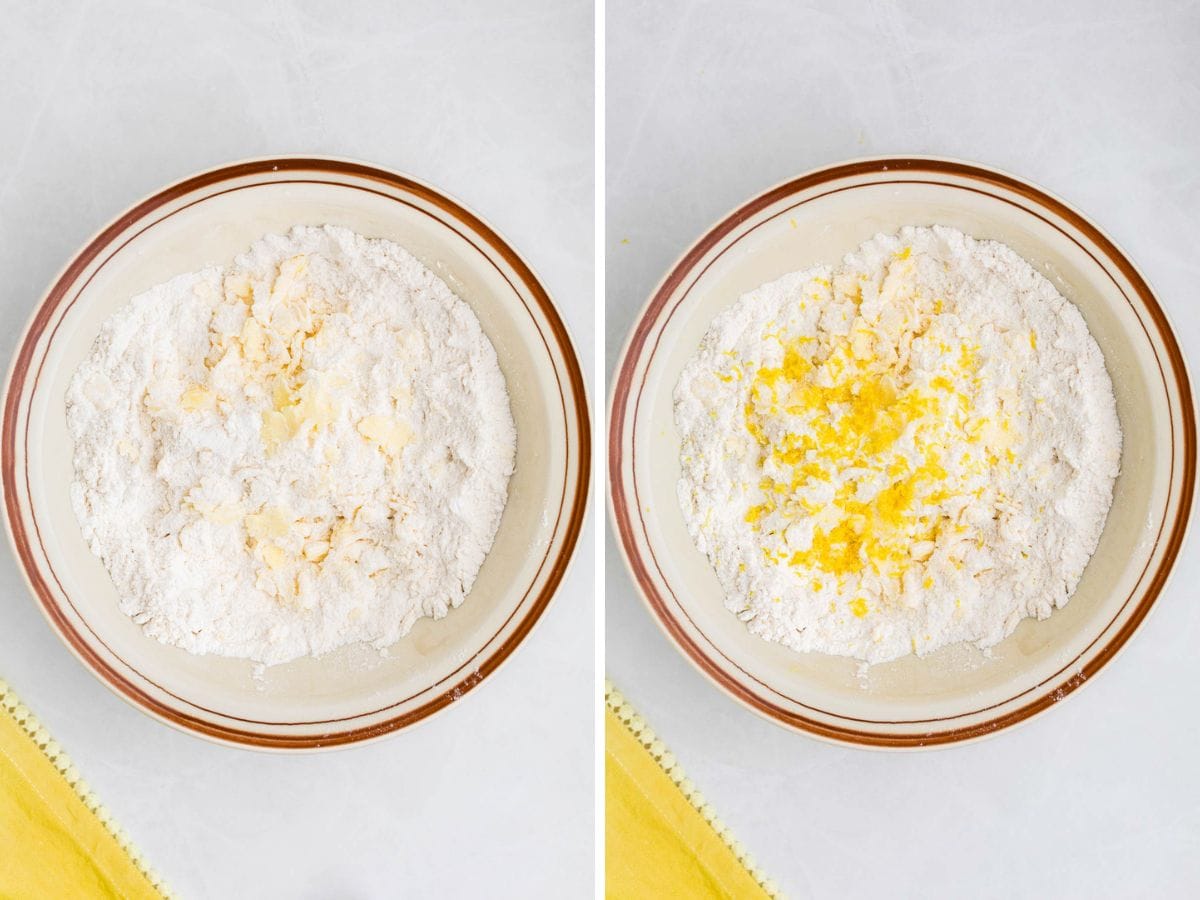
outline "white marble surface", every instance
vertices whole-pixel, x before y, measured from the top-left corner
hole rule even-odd
[[[532,262],[559,301],[590,372],[593,326],[592,10],[588,2],[457,3],[219,2],[4,2],[0,3],[0,347],[6,367],[18,333],[49,280],[88,235],[135,199],[192,170],[250,155],[291,152],[348,155],[408,171],[450,191],[492,221]],[[63,744],[103,801],[180,896],[200,898],[558,897],[587,895],[592,885],[592,781],[593,531],[589,528],[569,579],[537,630],[504,668],[443,717],[379,744],[325,755],[286,758],[214,746],[159,725],[108,693],[58,642],[33,605],[5,542],[0,552],[0,677],[5,678]]]
[[[667,266],[705,227],[739,201],[799,171],[854,156],[906,152],[951,155],[991,163],[1039,182],[1083,209],[1126,248],[1158,289],[1194,365],[1200,358],[1197,234],[1200,229],[1200,7],[1188,2],[751,2],[739,4],[609,1],[607,15],[607,355],[611,368],[636,311]],[[1091,686],[1043,719],[975,746],[914,755],[885,755],[824,745],[762,721],[716,691],[667,643],[637,600],[610,538],[606,567],[608,673],[645,715],[733,831],[791,897],[1180,897],[1200,893],[1200,654],[1200,610],[1194,601],[1200,573],[1194,538],[1149,623]]]

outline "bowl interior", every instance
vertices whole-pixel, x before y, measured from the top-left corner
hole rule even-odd
[[[1141,580],[1162,522],[1172,458],[1169,408],[1163,378],[1148,337],[1133,307],[1094,255],[1042,219],[1001,199],[946,184],[866,184],[793,204],[784,201],[754,217],[702,274],[685,279],[679,291],[696,280],[666,325],[648,368],[634,435],[636,484],[649,540],[666,586],[693,628],[711,644],[719,666],[760,693],[853,720],[887,723],[950,717],[998,704],[1032,690],[1076,658],[1102,634]],[[1079,308],[1103,353],[1114,386],[1124,438],[1122,469],[1102,540],[1070,603],[1043,622],[1026,620],[987,656],[968,644],[953,645],[924,658],[910,657],[872,667],[860,678],[856,661],[813,653],[801,654],[754,637],[724,606],[721,588],[705,557],[692,545],[675,495],[680,439],[673,425],[672,392],[681,371],[714,316],[744,292],[787,273],[819,263],[832,263],[878,232],[893,232],[905,225],[950,225],[978,238],[1003,241],[1027,259]]]
[[[132,235],[85,284],[56,328],[30,404],[27,455],[32,506],[47,563],[91,635],[138,674],[187,705],[257,722],[290,723],[335,720],[403,701],[478,665],[477,654],[515,616],[550,549],[564,495],[565,439],[554,363],[522,297],[502,270],[490,262],[467,230],[446,224],[417,204],[398,203],[391,197],[338,184],[273,183],[247,186],[183,205],[129,230]],[[516,466],[496,541],[465,604],[439,621],[421,619],[408,636],[382,654],[366,646],[351,646],[319,659],[304,658],[257,673],[248,661],[190,654],[148,638],[118,609],[116,592],[100,561],[86,547],[69,501],[72,448],[65,421],[64,396],[70,378],[87,353],[104,318],[136,294],[179,273],[229,262],[263,234],[284,231],[296,224],[338,224],[370,237],[390,238],[416,255],[472,307],[495,348],[508,386],[518,435]]]

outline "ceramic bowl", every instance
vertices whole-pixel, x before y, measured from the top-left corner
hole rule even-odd
[[[633,328],[614,378],[608,446],[611,512],[629,570],[654,617],[685,656],[725,692],[773,721],[821,737],[874,748],[914,748],[980,738],[1044,712],[1092,678],[1132,636],[1160,594],[1183,540],[1195,484],[1196,438],[1192,396],[1184,360],[1163,310],[1143,277],[1111,239],[1069,205],[1021,179],[980,166],[944,159],[904,158],[856,161],[815,171],[770,189],[720,220],[682,256],[656,288]],[[672,390],[714,316],[744,292],[787,273],[821,263],[833,263],[877,232],[894,232],[905,224],[953,226],[977,237],[1004,241],[1039,269],[1080,309],[1105,358],[1114,386],[1124,437],[1122,469],[1101,541],[1070,603],[1045,621],[1026,620],[988,656],[966,643],[876,666],[860,679],[853,659],[800,653],[755,638],[723,604],[723,593],[710,566],[689,538],[676,496],[680,439],[673,424]]]
[[[2,474],[7,523],[18,559],[41,608],[66,645],[109,687],[161,721],[213,739],[259,748],[312,749],[372,739],[422,720],[457,700],[491,674],[529,634],[559,585],[580,532],[586,504],[590,447],[585,390],[578,359],[548,293],[526,263],[493,228],[453,199],[411,177],[336,158],[278,158],[246,161],[204,172],[167,187],[128,210],[92,239],[65,268],[33,314],[11,366],[4,404]],[[423,619],[384,656],[366,646],[352,646],[318,659],[305,658],[258,673],[249,661],[191,654],[148,638],[119,610],[117,593],[100,561],[87,550],[69,501],[73,446],[65,422],[64,392],[107,316],[137,293],[180,273],[230,261],[260,236],[299,224],[338,224],[368,236],[392,239],[420,258],[474,309],[496,350],[509,390],[518,436],[516,466],[496,540],[465,603],[440,621]]]

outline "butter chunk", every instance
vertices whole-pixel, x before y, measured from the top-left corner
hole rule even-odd
[[[253,287],[249,276],[243,272],[239,272],[225,276],[223,284],[223,288],[227,299],[240,301],[248,305],[253,302]]]
[[[261,437],[268,451],[272,452],[294,435],[289,418],[282,413],[268,410],[262,414]]]
[[[183,410],[191,412],[200,411],[211,411],[215,409],[217,400],[216,395],[203,386],[194,385],[183,392],[180,399],[180,404]]]
[[[251,317],[246,319],[242,329],[241,338],[244,356],[248,360],[256,362],[266,361],[265,333],[256,318]]]
[[[309,381],[292,391],[281,381],[276,381],[272,387],[272,400],[276,409],[263,411],[260,434],[267,451],[271,453],[278,449],[279,445],[302,433],[306,433],[332,424],[336,420],[338,409],[331,394],[315,381]]]
[[[184,499],[195,510],[206,519],[218,525],[228,525],[240,520],[244,511],[240,503],[228,500],[214,499],[213,495],[222,493],[219,488],[214,490],[210,484],[202,483],[189,491]]]
[[[260,553],[263,560],[270,569],[278,569],[285,565],[287,561],[287,554],[283,549],[276,545],[272,544],[267,544],[261,548]]]
[[[388,456],[397,457],[412,439],[412,430],[407,424],[382,415],[370,415],[360,420],[356,426],[359,433],[366,439],[374,443]]]
[[[246,516],[244,522],[248,535],[256,540],[263,541],[268,539],[282,537],[288,534],[293,524],[293,519],[287,511],[278,507],[269,507],[260,512]]]
[[[241,506],[237,504],[219,504],[201,513],[208,519],[219,525],[226,525],[231,524],[239,519],[243,512]]]
[[[283,303],[302,292],[304,287],[304,274],[307,268],[307,256],[300,254],[283,261],[278,268],[278,274],[272,286],[271,296],[276,302]]]

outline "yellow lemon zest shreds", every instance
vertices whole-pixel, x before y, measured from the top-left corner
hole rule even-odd
[[[763,514],[772,511],[772,507],[768,504],[761,504],[750,508],[746,513],[744,517],[745,521],[752,524],[757,522],[761,518]]]
[[[1014,461],[1011,448],[989,442],[1009,430],[1006,418],[991,425],[975,412],[973,398],[981,383],[978,346],[955,338],[954,324],[939,324],[945,301],[921,297],[906,279],[908,252],[901,251],[884,284],[906,316],[900,327],[885,328],[876,304],[870,316],[858,301],[844,331],[824,330],[813,336],[788,337],[784,328],[762,336],[782,344],[782,358],[775,365],[748,366],[742,375],[749,384],[742,412],[745,428],[756,444],[762,498],[748,507],[744,520],[769,543],[765,557],[808,572],[813,591],[821,590],[818,571],[838,578],[870,572],[896,581],[920,561],[913,559],[912,546],[961,530],[938,506],[971,489],[963,479],[982,474],[984,458],[993,466]],[[837,278],[827,303],[844,304],[861,298],[862,279]],[[926,357],[935,353],[935,365],[916,370],[909,363],[918,339]],[[788,542],[789,525],[811,519],[801,540]],[[981,452],[949,457],[948,446],[976,445]]]

